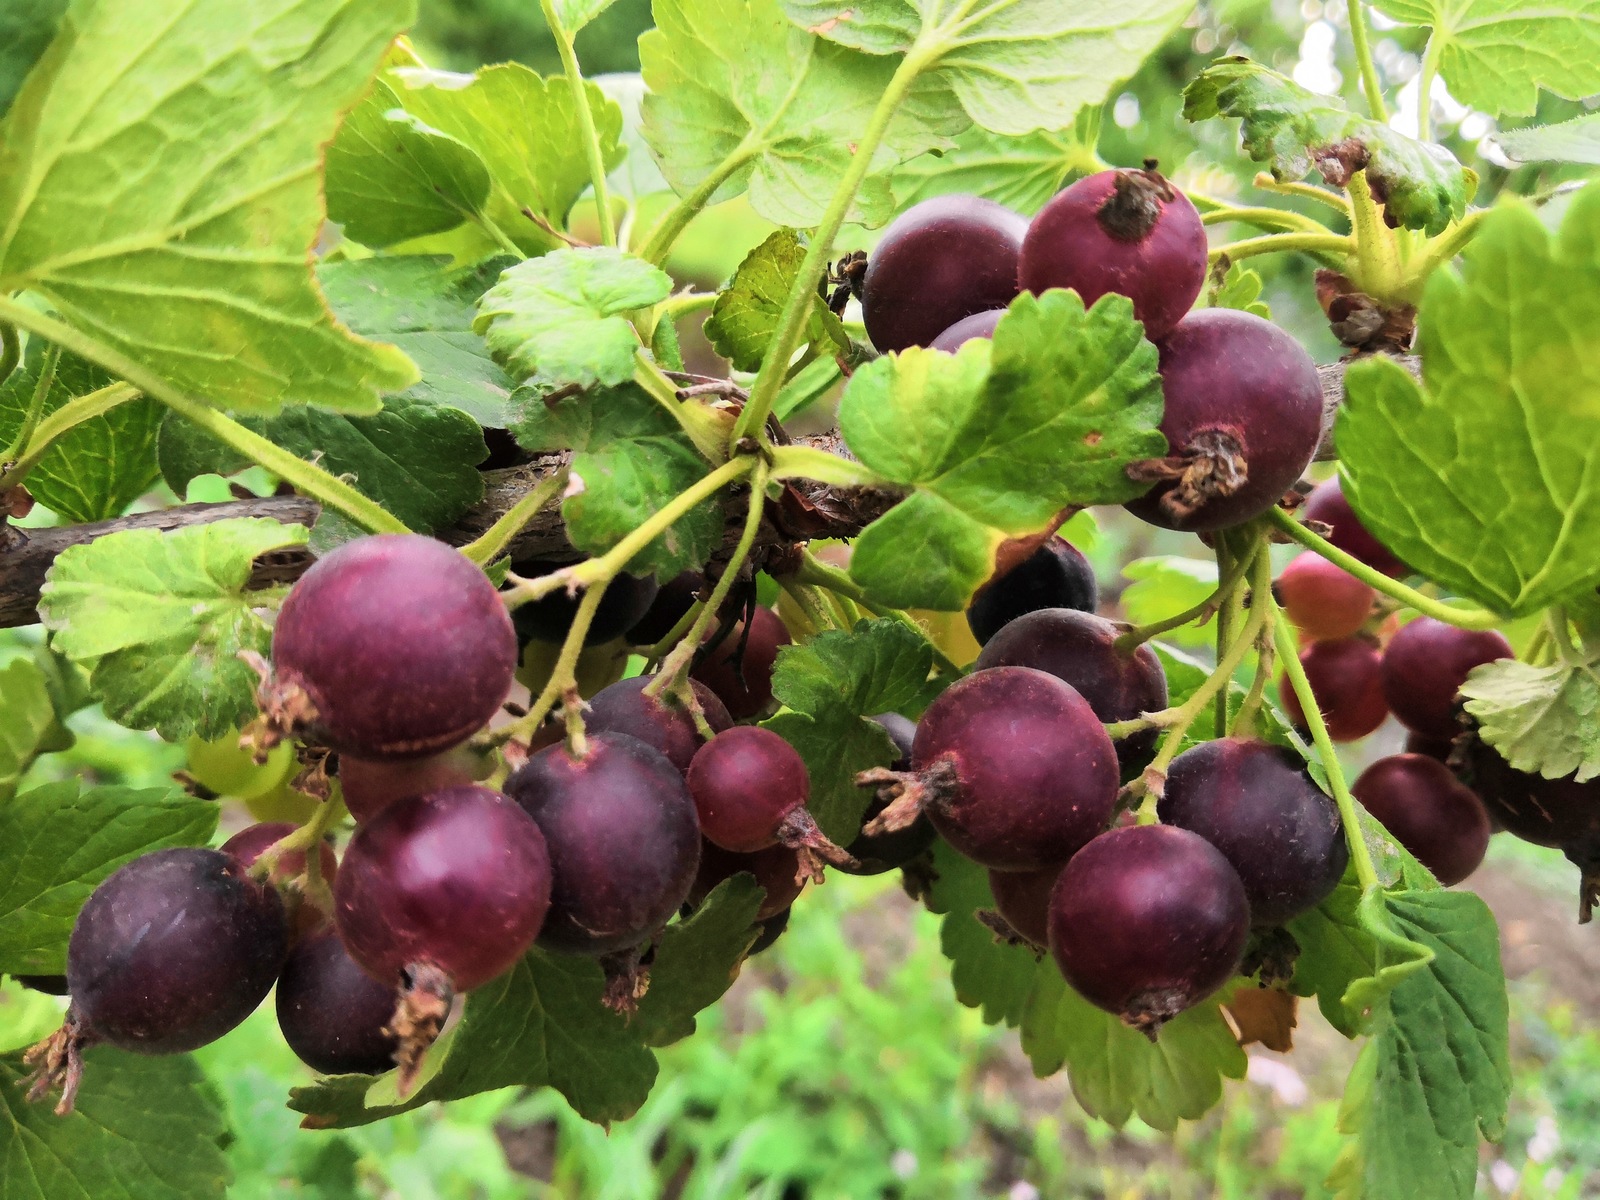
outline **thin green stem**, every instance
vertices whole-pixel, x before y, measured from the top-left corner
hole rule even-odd
[[[671,249],[688,224],[705,208],[717,191],[753,157],[754,149],[741,145],[732,152],[659,220],[646,243],[639,253],[640,257],[659,267],[664,263]]]
[[[331,797],[318,804],[304,824],[264,850],[251,866],[251,874],[261,880],[267,880],[285,855],[297,852],[306,854],[308,872],[312,861],[321,857],[310,852],[317,847],[345,807]]]
[[[1327,776],[1339,811],[1359,883],[1363,893],[1379,885],[1376,870],[1362,835],[1358,807],[1345,781],[1341,765],[1296,650],[1287,622],[1278,622],[1275,631],[1277,653],[1293,691],[1300,703],[1306,723]]]
[[[143,393],[157,399],[245,457],[283,479],[301,493],[339,511],[370,532],[407,532],[403,523],[341,479],[292,454],[236,422],[208,404],[192,398],[150,369],[85,333],[5,297],[0,297],[0,320],[6,320],[110,371]]]
[[[670,297],[661,304],[662,316],[671,319],[676,319],[712,308],[720,297],[720,293],[714,292],[705,293],[685,292]]]
[[[1300,181],[1290,180],[1278,181],[1268,172],[1261,172],[1254,177],[1253,184],[1259,189],[1289,196],[1294,196],[1324,205],[1348,220],[1351,215],[1351,208],[1348,200],[1338,192]]]
[[[25,448],[8,468],[0,472],[0,487],[9,487],[19,483],[49,449],[54,440],[83,422],[139,397],[141,392],[125,383],[118,382],[108,385],[84,396],[75,398],[39,421],[32,433]]]
[[[877,617],[896,620],[913,630],[930,645],[935,664],[942,675],[958,676],[963,673],[963,669],[945,654],[922,627],[907,613],[901,610],[875,604],[847,573],[822,562],[806,550],[802,555],[801,564],[794,577],[802,582],[815,584],[850,600],[867,612]]]
[[[1407,273],[1406,288],[1417,288],[1436,270],[1459,254],[1476,235],[1491,209],[1475,209],[1436,238],[1425,243],[1422,254],[1413,260]]]
[[[1247,258],[1274,253],[1299,252],[1317,255],[1332,255],[1346,257],[1358,250],[1356,242],[1349,236],[1323,232],[1295,232],[1264,235],[1260,237],[1245,239],[1211,249],[1208,256],[1212,263],[1223,257],[1236,262]]]
[[[1363,88],[1372,117],[1380,123],[1388,123],[1388,114],[1376,66],[1370,47],[1365,13],[1362,0],[1348,0],[1349,24],[1362,79]]]
[[[726,422],[701,404],[678,398],[677,386],[665,376],[658,365],[641,351],[635,361],[634,382],[650,395],[674,420],[703,456],[713,464],[726,461]]]
[[[794,576],[788,576],[778,580],[782,589],[794,602],[811,624],[815,633],[837,628],[849,628],[851,623],[846,620],[842,625],[838,614],[825,597],[823,590],[816,586],[799,582]]]
[[[838,487],[878,487],[893,486],[887,479],[858,462],[816,448],[800,445],[776,446],[771,452],[772,477],[776,479],[803,478]]]
[[[578,607],[554,667],[541,693],[532,702],[527,713],[513,722],[489,733],[487,740],[494,745],[501,745],[520,737],[531,737],[543,723],[557,702],[576,687],[576,668],[589,630],[610,580],[609,576],[588,589]],[[581,737],[581,724],[578,730]]]
[[[1225,594],[1218,612],[1215,636],[1216,656],[1220,664],[1231,642],[1230,638],[1235,616],[1239,608],[1235,601],[1236,587]],[[1229,544],[1227,531],[1221,531],[1215,536],[1214,549],[1219,577],[1232,572],[1237,564],[1240,570],[1247,568],[1253,559],[1253,555],[1236,556]],[[1228,717],[1227,693],[1224,688],[1221,701],[1215,708],[1215,737],[1223,737],[1226,732]]]
[[[519,259],[525,259],[527,255],[500,225],[485,214],[474,212],[468,214],[469,219],[491,237],[503,250]]]
[[[36,381],[24,419],[11,443],[0,457],[0,476],[9,475],[17,459],[24,454],[31,441],[41,418],[48,395],[53,386],[61,349],[52,345],[47,348],[42,358],[40,375]]]
[[[1438,73],[1438,60],[1441,40],[1436,33],[1431,32],[1423,53],[1418,83],[1417,137],[1421,142],[1432,141],[1431,110],[1431,100],[1433,85]]]
[[[1122,653],[1130,653],[1144,643],[1167,632],[1192,623],[1203,623],[1217,614],[1245,576],[1248,563],[1242,560],[1233,560],[1214,591],[1203,601],[1171,617],[1145,625],[1132,628],[1119,635],[1114,644],[1115,649]]]
[[[565,28],[556,11],[553,0],[540,0],[541,9],[555,41],[573,97],[599,218],[602,239],[605,246],[617,246],[616,232],[607,185],[607,173],[583,77],[574,49],[572,36]]]
[[[1400,287],[1400,271],[1397,246],[1393,234],[1384,222],[1368,185],[1365,170],[1352,174],[1348,188],[1352,209],[1352,223],[1361,285],[1370,293],[1381,299],[1389,298]]]
[[[0,384],[4,383],[21,362],[21,342],[16,327],[8,322],[0,322]]]
[[[916,45],[902,59],[853,149],[852,161],[813,234],[804,260],[790,290],[776,331],[770,342],[748,400],[734,428],[732,442],[760,436],[816,300],[816,291],[834,242],[900,103],[931,59]]]
[[[1296,542],[1320,555],[1380,592],[1423,614],[1464,629],[1479,630],[1494,628],[1503,620],[1498,615],[1481,608],[1463,608],[1428,596],[1376,570],[1317,535],[1283,510],[1274,508],[1267,514],[1274,525]]]
[[[547,476],[521,498],[487,530],[461,551],[467,558],[481,567],[491,563],[522,530],[566,485],[569,474],[568,468],[563,466]]]
[[[1275,633],[1279,615],[1272,593],[1272,567],[1270,555],[1263,546],[1255,556],[1252,572],[1251,597],[1253,606],[1265,606],[1265,617],[1256,638],[1258,660],[1250,687],[1228,730],[1233,736],[1250,737],[1254,735],[1257,717],[1263,704],[1267,684],[1272,675],[1274,660]]]
[[[656,643],[642,652],[642,656],[652,665],[663,657],[685,637],[698,619],[705,606],[704,601],[696,599],[690,607],[669,632]]]
[[[1269,230],[1279,230],[1326,234],[1334,237],[1333,231],[1313,218],[1291,210],[1266,207],[1234,207],[1220,204],[1203,212],[1200,219],[1205,226],[1235,222]]]

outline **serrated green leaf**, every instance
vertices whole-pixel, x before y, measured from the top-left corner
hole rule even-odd
[[[985,869],[959,855],[941,839],[934,844],[934,877],[926,902],[930,911],[941,916],[940,935],[942,953],[950,960],[952,982],[958,1001],[966,1007],[980,1009],[984,1022],[1015,1027],[1022,1022],[1029,1000],[1045,971],[1060,976],[1053,965],[1023,947],[999,942],[991,930],[974,918],[978,910],[995,908]]]
[[[1364,168],[1373,196],[1384,204],[1387,216],[1405,227],[1436,234],[1461,217],[1476,188],[1477,176],[1440,145],[1417,141],[1384,124],[1348,111],[1337,98],[1313,93],[1286,77],[1241,57],[1228,57],[1207,68],[1184,91],[1184,116],[1192,122],[1218,117],[1243,119],[1243,148],[1254,161],[1268,163],[1273,176],[1280,181],[1301,179],[1315,166],[1326,181],[1337,187],[1346,186],[1353,171]]]
[[[745,954],[758,935],[754,920],[766,896],[763,888],[748,874],[740,873],[718,885],[689,918],[670,924],[662,935],[650,967],[649,988],[631,1019],[630,1028],[647,1046],[664,1047],[695,1033],[695,1014],[719,1000],[737,977]]]
[[[1121,603],[1128,621],[1135,625],[1145,625],[1169,618],[1206,601],[1216,590],[1218,580],[1215,560],[1163,555],[1134,560],[1123,567],[1123,574],[1130,582],[1122,592]],[[1209,647],[1215,643],[1215,621],[1213,617],[1202,623],[1193,623],[1162,633],[1163,641],[1190,647]]]
[[[842,45],[881,55],[906,53],[914,46],[931,60],[928,70],[937,84],[949,88],[973,122],[994,132],[1015,135],[1070,126],[1082,106],[1101,104],[1115,84],[1133,75],[1141,63],[1194,8],[1194,0],[1015,0],[974,4],[971,0],[784,0],[784,8],[796,23]]]
[[[308,1115],[317,1128],[342,1128],[366,1124],[439,1100],[453,1099],[510,1086],[555,1087],[586,1120],[602,1123],[631,1117],[647,1097],[656,1075],[656,1059],[621,1018],[603,1006],[604,975],[598,964],[590,958],[547,954],[535,949],[508,973],[470,993],[461,1022],[448,1044],[434,1050],[445,1055],[434,1076],[401,1103],[378,1098],[393,1093],[388,1077],[342,1076],[290,1091],[289,1108]],[[367,1104],[369,1089],[376,1093],[374,1107]]]
[[[703,329],[714,349],[740,371],[758,371],[766,350],[779,325],[786,301],[800,272],[806,251],[794,230],[780,229],[770,235],[742,261],[729,286],[720,293]],[[849,337],[841,323],[818,295],[805,333],[810,342],[839,350],[849,350]]]
[[[168,847],[206,845],[216,828],[219,810],[215,803],[191,797],[175,789],[132,789],[107,785],[81,792],[74,781],[40,785],[0,803],[0,895],[0,973],[58,974],[64,971],[66,948],[74,920],[95,886],[125,863],[142,854]]]
[[[990,341],[975,338],[954,355],[916,349],[878,359],[855,371],[840,403],[839,424],[847,444],[863,464],[914,492],[867,528],[857,541],[850,572],[874,597],[897,607],[960,610],[995,570],[996,553],[1007,539],[1033,535],[1051,526],[1065,508],[1126,501],[1140,492],[1124,471],[1129,462],[1165,453],[1165,441],[1158,430],[1162,405],[1155,347],[1146,341],[1125,297],[1105,295],[1086,313],[1076,293],[1059,289],[1015,300]]]
[[[243,8],[231,0],[191,0],[176,10],[167,0],[121,0],[117,3],[73,6],[55,43],[29,78],[0,131],[0,293],[26,288],[47,296],[65,319],[189,393],[225,409],[265,413],[289,403],[354,412],[376,412],[381,394],[415,383],[416,369],[399,350],[357,339],[337,323],[316,289],[307,258],[321,226],[320,159],[341,115],[357,101],[389,41],[412,23],[413,0],[260,0]]]
[[[458,408],[487,428],[506,428],[511,421],[510,396],[516,384],[490,356],[482,338],[472,330],[477,301],[511,260],[505,256],[464,270],[449,270],[447,259],[420,255],[322,263],[316,273],[332,308],[351,329],[362,335],[389,341],[405,351],[421,369],[422,379],[399,397]]]
[[[1534,114],[1541,86],[1567,99],[1580,99],[1600,90],[1600,11],[1588,0],[1375,0],[1374,6],[1397,21],[1432,28],[1429,49],[1454,97],[1464,104],[1497,116]]]
[[[670,415],[632,383],[550,403],[531,388],[518,393],[524,416],[512,427],[519,444],[532,451],[574,450],[569,491],[562,505],[569,539],[581,550],[594,556],[608,551],[666,503],[707,474],[708,466]],[[640,573],[655,571],[663,578],[702,566],[722,540],[723,518],[720,504],[714,499],[701,503],[631,560],[630,569]]]
[[[659,303],[671,290],[671,278],[650,264],[612,248],[564,249],[511,266],[480,300],[474,330],[484,335],[494,356],[519,376],[556,384],[616,386],[632,378],[640,338],[624,314]]]
[[[1460,690],[1467,712],[1477,720],[1480,738],[1498,751],[1515,770],[1555,779],[1574,775],[1579,783],[1600,776],[1600,659],[1589,659],[1541,666],[1505,659],[1475,667]]]
[[[55,440],[25,478],[33,497],[71,523],[95,522],[118,516],[156,481],[156,435],[166,410],[158,401],[138,397],[73,427]],[[0,445],[6,445],[21,430],[43,366],[43,345],[32,342],[23,366],[0,385]],[[51,414],[74,398],[92,393],[114,382],[111,375],[74,356],[62,354],[41,413]]]
[[[568,34],[573,34],[609,8],[616,0],[553,0],[553,8],[562,27]]]
[[[655,161],[643,132],[643,100],[646,90],[642,75],[636,72],[620,72],[595,76],[591,81],[620,109],[622,120],[620,143],[625,151],[622,162],[609,173],[608,186],[614,194],[635,202],[646,196],[670,192],[671,188]]]
[[[9,1200],[102,1200],[106,1197],[137,1197],[141,1200],[222,1200],[232,1176],[223,1148],[228,1128],[213,1092],[190,1056],[145,1057],[107,1048],[94,1048],[85,1053],[85,1071],[73,1114],[58,1118],[49,1104],[26,1101],[30,1069],[23,1066],[20,1051],[0,1057],[0,1192]]]
[[[755,212],[780,225],[807,229],[820,223],[828,198],[850,166],[858,142],[893,74],[894,63],[857,54],[793,28],[773,0],[657,0],[653,7],[657,27],[639,38],[642,73],[649,90],[643,101],[644,135],[672,187],[683,196],[721,175],[709,202],[729,199],[747,190]],[[935,87],[916,87],[894,117],[852,207],[851,219],[872,227],[887,222],[895,208],[887,174],[899,162],[938,145],[961,128],[946,96]]]
[[[18,658],[0,670],[0,778],[0,826],[4,823],[4,805],[13,796],[16,786],[38,754],[64,749],[72,744],[72,736],[61,723],[44,671],[31,658]]]
[[[0,10],[0,117],[4,116],[29,71],[50,45],[67,7],[68,0],[32,0],[28,3],[11,4]]]
[[[213,737],[254,717],[256,674],[236,656],[241,649],[267,654],[271,630],[254,608],[268,597],[243,591],[256,556],[307,542],[307,529],[263,519],[231,519],[165,532],[153,529],[125,530],[65,550],[56,558],[41,593],[40,612],[55,649],[90,672],[90,689],[113,719],[134,729],[154,729],[170,742],[191,736]]]
[[[383,80],[375,80],[367,97],[348,115],[327,153],[325,179],[329,219],[342,224],[346,236],[365,245],[382,248],[410,239],[452,229],[484,211],[492,184],[486,163],[470,146],[429,126],[403,109],[396,93]]]
[[[1600,112],[1551,125],[1502,131],[1492,135],[1493,139],[1509,157],[1520,162],[1550,161],[1594,165],[1600,165]]]
[[[397,68],[386,75],[406,112],[473,149],[486,164],[493,182],[486,217],[525,252],[539,254],[563,244],[524,214],[526,208],[557,229],[564,228],[571,209],[590,181],[575,97],[564,79],[544,79],[521,63],[503,63],[467,75],[410,67]],[[621,161],[621,112],[590,82],[584,89],[604,162],[609,170]],[[481,233],[483,254],[504,248],[486,233]]]
[[[844,845],[859,835],[863,813],[873,797],[854,783],[861,770],[890,765],[899,754],[883,728],[867,718],[880,713],[912,709],[921,703],[933,662],[928,641],[902,623],[891,619],[861,620],[850,631],[825,631],[806,643],[780,648],[773,671],[773,694],[787,707],[762,724],[778,733],[793,745],[806,763],[811,783],[809,809],[826,836]]]
[[[489,453],[477,422],[458,409],[395,396],[373,417],[352,417],[315,409],[291,409],[267,420],[245,422],[283,448],[347,480],[364,495],[378,502],[411,529],[428,533],[449,525],[482,497],[483,483],[477,466]],[[248,461],[175,413],[162,424],[159,447],[162,474],[175,491],[180,492],[199,474],[229,475],[248,466]]]
[[[1098,105],[1085,105],[1070,126],[1042,129],[1021,136],[997,134],[975,125],[960,134],[949,149],[922,154],[902,165],[892,180],[897,200],[902,208],[933,197],[953,193],[981,195],[1031,217],[1050,200],[1074,172],[1090,173],[1101,167],[1096,151],[1102,112]]]
[[[1232,263],[1223,278],[1208,289],[1207,300],[1209,306],[1216,308],[1229,308],[1248,312],[1267,320],[1272,319],[1269,305],[1259,299],[1263,290],[1263,281],[1257,272],[1241,263]]]
[[[1530,209],[1509,203],[1487,216],[1459,268],[1440,269],[1430,278],[1422,301],[1418,345],[1424,364],[1421,384],[1389,359],[1353,363],[1346,377],[1347,400],[1335,425],[1347,497],[1373,535],[1426,577],[1497,612],[1526,615],[1600,582],[1600,526],[1586,518],[1600,496],[1600,400],[1581,382],[1600,378],[1600,187],[1590,186],[1573,200],[1558,238],[1550,236]]]
[[[1345,1006],[1344,998],[1352,982],[1372,975],[1376,966],[1376,941],[1360,923],[1358,908],[1362,893],[1352,865],[1333,893],[1317,907],[1290,920],[1286,927],[1300,947],[1290,988],[1299,996],[1315,996],[1324,1018],[1347,1037],[1356,1037],[1363,1027],[1365,1016]]]

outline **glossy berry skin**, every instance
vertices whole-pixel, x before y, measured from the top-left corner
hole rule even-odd
[[[1158,342],[1184,317],[1200,294],[1207,270],[1207,238],[1198,213],[1186,196],[1152,171],[1107,170],[1081,179],[1052,198],[1033,220],[1024,239],[1019,264],[1019,277],[1023,290],[1037,293],[1056,287],[1075,289],[1087,308],[1108,292],[1131,298],[1135,317],[1144,323],[1146,338]]]
[[[747,638],[742,624],[732,629],[721,641],[716,643],[691,670],[691,676],[714,692],[735,722],[762,714],[772,703],[772,673],[778,651],[793,640],[779,617],[769,609],[756,608],[750,619]]]
[[[1304,521],[1321,523],[1332,528],[1327,538],[1332,544],[1365,564],[1390,576],[1399,577],[1410,573],[1405,564],[1374,537],[1359,520],[1343,493],[1339,479],[1335,477],[1318,484],[1311,492],[1299,512]]]
[[[778,734],[756,726],[741,726],[721,732],[695,754],[686,777],[706,839],[727,850],[749,854],[778,843],[780,825],[791,813],[804,808],[810,797],[810,778],[801,756]]]
[[[873,876],[902,867],[932,847],[937,835],[926,815],[919,814],[915,821],[904,829],[872,835],[861,832],[844,849],[855,861],[854,865],[836,864],[839,870],[855,876]],[[909,771],[916,724],[898,713],[883,713],[870,718],[885,729],[898,750],[898,758],[891,765],[892,770]],[[869,804],[862,817],[863,828],[880,815],[888,805],[888,801],[876,796]]]
[[[1098,605],[1098,585],[1090,565],[1084,555],[1064,539],[1054,535],[1042,547],[1013,567],[991,579],[974,596],[966,614],[968,625],[979,645],[985,645],[1010,623],[1026,614],[1043,609],[1062,608],[1092,613]]]
[[[334,749],[371,759],[424,758],[465,740],[493,718],[509,691],[518,655],[511,622],[493,585],[476,566],[448,545],[425,536],[384,534],[350,541],[318,561],[292,588],[278,616],[273,635],[273,664],[279,684],[299,685],[316,709],[313,732]]]
[[[1050,607],[1032,612],[1006,625],[984,648],[976,662],[977,669],[1001,666],[1023,666],[1045,671],[1074,687],[1087,700],[1100,722],[1110,723],[1135,719],[1143,713],[1160,711],[1167,706],[1168,692],[1164,670],[1148,643],[1127,654],[1114,645],[1122,629],[1112,622],[1089,613]],[[1144,766],[1152,756],[1159,730],[1147,730],[1122,739],[1115,744],[1119,763],[1124,772]]]
[[[617,639],[644,617],[657,595],[658,585],[654,576],[637,576],[621,573],[612,580],[601,599],[584,639],[585,646],[597,645]],[[536,600],[519,605],[511,614],[519,644],[535,641],[559,644],[564,641],[583,598],[582,593],[570,595],[562,588]],[[537,578],[563,568],[547,563],[513,564],[513,572],[526,578]]]
[[[988,871],[988,880],[996,911],[1016,933],[1033,945],[1042,949],[1048,946],[1048,929],[1051,894],[1063,868],[1058,863],[1038,870],[1017,872]]]
[[[636,646],[652,646],[666,637],[693,606],[706,582],[702,573],[690,571],[682,573],[662,584],[645,612],[625,633],[628,644]]]
[[[223,853],[233,855],[242,867],[251,867],[264,851],[296,831],[297,826],[286,822],[268,822],[251,825],[230,837],[220,848]],[[304,873],[306,866],[306,856],[303,852],[296,851],[281,855],[270,877],[275,882],[288,881]],[[331,886],[336,879],[337,860],[333,847],[325,841],[318,847],[322,879]]]
[[[1406,754],[1417,754],[1432,758],[1444,764],[1449,765],[1454,740],[1438,740],[1424,737],[1408,730],[1403,747]]]
[[[342,754],[339,759],[338,769],[342,798],[352,817],[359,823],[368,822],[391,803],[442,789],[473,784],[490,773],[491,764],[479,753],[462,746],[425,759],[396,762],[369,761]]]
[[[1382,659],[1382,687],[1387,704],[1398,720],[1413,732],[1438,740],[1450,740],[1461,730],[1456,714],[1458,691],[1474,667],[1514,655],[1510,644],[1498,631],[1467,631],[1429,617],[1419,617],[1401,628],[1389,642]]]
[[[1363,627],[1371,615],[1376,593],[1372,588],[1315,553],[1307,551],[1300,554],[1285,567],[1275,582],[1274,589],[1290,620],[1307,640],[1332,640],[1353,635]]]
[[[468,991],[508,971],[538,936],[551,901],[551,863],[541,831],[515,803],[499,792],[480,786],[459,786],[396,802],[358,830],[346,849],[335,893],[335,921],[349,955],[376,980],[396,987],[407,967],[424,963],[445,973],[457,991]]]
[[[874,347],[884,353],[928,345],[958,320],[987,310],[1004,307],[1018,294],[1018,255],[1029,223],[1021,215],[990,200],[968,195],[946,195],[923,201],[893,220],[872,252],[862,281],[861,304],[865,329]]]
[[[1416,754],[1398,754],[1376,760],[1357,779],[1350,789],[1358,801],[1416,858],[1447,887],[1463,881],[1482,863],[1491,835],[1490,823],[1482,801],[1437,760]]]
[[[1066,861],[1110,822],[1119,780],[1115,751],[1092,707],[1073,688],[1045,672],[1019,667],[998,667],[972,673],[943,692],[919,721],[911,765],[925,779],[936,768],[945,780],[931,784],[926,813],[937,831],[957,850],[980,865],[999,870],[1031,870]]]
[[[1474,735],[1465,741],[1458,776],[1483,802],[1491,818],[1512,835],[1534,844],[1565,849],[1581,866],[1600,849],[1600,778],[1578,783],[1572,775],[1554,779],[1513,769],[1501,754]]]
[[[260,1004],[277,976],[289,947],[284,908],[275,888],[255,882],[234,857],[214,850],[182,848],[152,852],[125,864],[97,887],[75,921],[68,948],[66,976],[76,1015],[94,1036],[124,1049],[147,1054],[179,1053],[201,1047],[233,1029]]]
[[[290,1049],[311,1068],[325,1074],[380,1074],[392,1068],[399,1040],[385,1033],[396,1009],[396,988],[375,980],[354,963],[333,928],[325,928],[303,939],[292,951],[276,986],[276,1007],[279,1026]]]
[[[1333,801],[1316,785],[1297,756],[1285,748],[1236,738],[1222,738],[1192,748],[1173,760],[1157,811],[1161,822],[1198,834],[1222,853],[1243,882],[1255,926],[1277,926],[1316,906],[1336,888],[1350,857],[1340,816]]]
[[[1217,447],[1240,456],[1247,468],[1245,481],[1228,495],[1205,492],[1174,509],[1183,493],[1179,481],[1162,482],[1126,507],[1138,517],[1158,526],[1190,532],[1211,532],[1247,521],[1275,506],[1310,463],[1321,438],[1322,394],[1314,363],[1295,338],[1264,319],[1235,309],[1205,309],[1188,315],[1160,344],[1160,370],[1165,406],[1161,429],[1169,444],[1169,455],[1212,454]]]
[[[1382,688],[1379,650],[1362,638],[1346,638],[1333,641],[1318,641],[1301,652],[1300,661],[1331,738],[1337,742],[1357,740],[1373,732],[1383,723],[1388,711]],[[1297,727],[1305,728],[1304,712],[1286,676],[1280,676],[1279,687],[1284,712]]]
[[[930,343],[930,348],[953,354],[968,341],[976,339],[992,339],[994,332],[1007,310],[1003,308],[996,308],[966,317],[947,328]]]
[[[702,843],[699,869],[687,899],[689,904],[699,906],[721,882],[741,872],[751,874],[766,894],[756,916],[756,921],[764,921],[788,909],[806,886],[797,851],[782,845],[775,845],[750,854],[740,854],[724,850],[708,840]]]
[[[690,713],[670,695],[648,696],[644,691],[655,677],[639,676],[615,683],[601,690],[590,700],[590,711],[584,715],[586,727],[590,732],[615,732],[635,738],[660,752],[680,771],[686,771],[697,750],[705,743]],[[710,689],[691,679],[690,685],[709,725],[715,733],[729,728],[732,721],[725,706]]]
[[[600,733],[588,738],[587,755],[577,759],[559,744],[536,754],[508,779],[507,790],[544,830],[554,874],[551,909],[539,945],[566,953],[599,955],[632,948],[653,935],[679,910],[695,880],[702,838],[694,806],[681,774],[663,755],[638,740],[616,733]]]
[[[1250,910],[1244,886],[1224,856],[1206,840],[1186,830],[1161,824],[1117,828],[1097,837],[1067,863],[1052,893],[1049,920],[1049,948],[1066,981],[1088,1001],[1143,1029],[1151,1029],[1209,996],[1230,979],[1241,960],[1250,929]]]

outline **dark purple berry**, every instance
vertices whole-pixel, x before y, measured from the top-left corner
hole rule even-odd
[[[343,800],[352,817],[359,823],[368,822],[392,803],[431,792],[475,783],[490,774],[491,765],[482,754],[465,746],[458,746],[441,754],[424,759],[397,761],[370,761],[347,755],[339,756],[338,773]]]
[[[303,939],[291,953],[277,983],[276,1004],[279,1026],[289,1047],[304,1063],[323,1074],[380,1074],[393,1067],[400,1040],[387,1031],[396,1009],[395,987],[374,980],[351,959],[334,929],[326,928]]]
[[[1362,638],[1315,642],[1300,653],[1300,661],[1331,739],[1335,741],[1353,741],[1370,734],[1382,724],[1388,712],[1381,681],[1380,655],[1376,646]],[[1305,728],[1305,714],[1286,676],[1280,676],[1279,687],[1284,712],[1297,727]]]
[[[756,608],[748,625],[739,624],[707,650],[690,674],[716,694],[734,720],[744,720],[762,713],[772,704],[772,674],[778,651],[793,640],[779,617],[769,609]]]
[[[1051,895],[1062,870],[1062,865],[1054,864],[1038,870],[1014,872],[989,870],[987,874],[996,910],[1012,931],[1032,945],[1042,950],[1048,946],[1048,927]]]
[[[662,584],[646,611],[625,633],[629,645],[645,647],[653,645],[665,638],[691,610],[706,582],[701,572],[684,572]]]
[[[1377,540],[1359,520],[1343,494],[1339,479],[1334,477],[1318,485],[1312,490],[1300,512],[1304,521],[1328,525],[1332,531],[1325,536],[1332,544],[1367,565],[1386,574],[1397,577],[1410,573],[1404,563]]]
[[[1474,667],[1514,655],[1510,644],[1498,631],[1467,631],[1430,617],[1419,617],[1401,628],[1388,643],[1382,659],[1382,689],[1389,709],[1410,731],[1438,740],[1451,740],[1462,728],[1457,719],[1458,691]]]
[[[1042,547],[1013,567],[991,579],[975,594],[967,611],[967,622],[980,646],[986,644],[1007,624],[1028,613],[1042,609],[1063,608],[1093,612],[1098,604],[1098,585],[1090,565],[1082,553],[1062,538],[1053,535]]]
[[[779,844],[746,855],[724,850],[711,841],[703,841],[699,869],[687,900],[690,905],[699,906],[720,883],[739,873],[749,873],[764,890],[764,898],[756,917],[758,923],[787,910],[804,889],[806,876],[802,875],[797,851]]]
[[[1006,308],[996,308],[968,316],[955,323],[938,335],[930,344],[931,349],[954,353],[968,341],[976,339],[992,339],[999,322],[1006,312]]]
[[[705,742],[687,708],[673,694],[647,695],[645,689],[657,679],[648,675],[617,682],[601,690],[590,701],[590,710],[585,716],[586,727],[591,733],[614,732],[635,738],[659,751],[681,771],[686,771],[696,752]],[[732,721],[725,706],[711,690],[699,681],[691,680],[690,686],[707,723],[715,733],[730,727]]]
[[[607,587],[584,638],[584,645],[598,645],[620,637],[645,616],[657,595],[658,585],[654,576],[636,576],[623,573],[616,576]],[[538,641],[558,644],[564,642],[583,597],[582,592],[570,596],[565,589],[558,589],[540,599],[519,605],[511,614],[519,644]],[[564,568],[562,564],[532,562],[513,565],[513,572],[525,578],[536,578]]]
[[[1449,768],[1434,759],[1414,754],[1399,754],[1376,760],[1359,776],[1351,788],[1354,795],[1388,832],[1447,887],[1463,881],[1477,869],[1486,853],[1491,832],[1487,814],[1480,799],[1454,777]]]

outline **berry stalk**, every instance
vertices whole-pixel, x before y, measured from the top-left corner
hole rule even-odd
[[[540,0],[540,7],[557,47],[565,75],[572,93],[585,153],[588,163],[603,243],[613,248],[617,243],[615,224],[611,213],[606,170],[580,66],[575,55],[572,35],[567,31],[556,10],[553,0]]]

